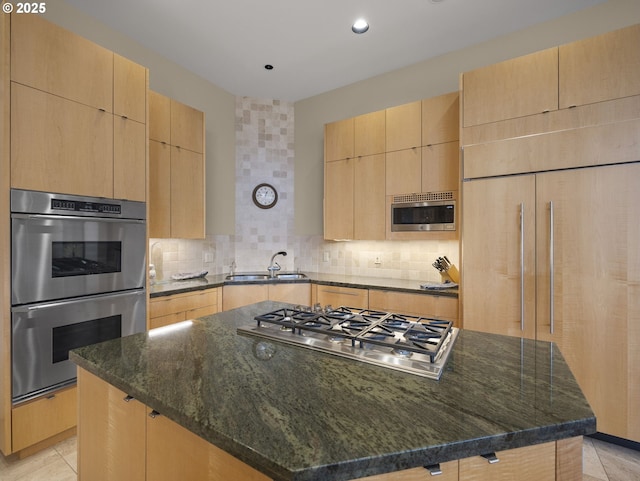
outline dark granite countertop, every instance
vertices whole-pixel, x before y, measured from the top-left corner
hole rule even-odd
[[[292,280],[281,280],[277,281],[267,280],[236,282],[225,281],[226,274],[209,275],[203,278],[179,281],[163,280],[149,287],[151,298],[218,287],[225,285],[235,285],[278,282],[279,283],[306,283],[310,282],[323,285],[372,289],[392,290],[402,292],[418,293],[428,295],[436,295],[452,297],[458,297],[458,288],[451,288],[439,290],[427,290],[419,287],[423,282],[415,280],[397,279],[389,278],[304,272],[308,279]]]
[[[254,316],[284,305],[267,301],[196,320],[190,327],[160,335],[142,333],[71,351],[72,361],[276,480],[343,480],[399,470],[596,432],[595,417],[558,349],[549,343],[462,330],[440,382],[309,350],[236,334],[236,327],[253,323]]]

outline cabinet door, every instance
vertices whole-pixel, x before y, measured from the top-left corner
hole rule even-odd
[[[380,290],[369,290],[369,308],[375,310],[379,310],[398,313],[450,320],[456,323],[458,319],[458,299],[454,297],[449,297],[426,294],[417,294]]]
[[[386,153],[386,195],[394,195],[401,194],[418,193],[422,192],[421,178],[422,176],[421,149],[417,148],[409,149]]]
[[[11,186],[15,188],[111,198],[113,194],[113,114],[34,89],[13,83],[11,90]]]
[[[365,309],[368,308],[368,291],[367,289],[333,286],[318,285],[316,293],[316,302],[320,303],[323,307],[329,305],[335,308],[342,306]]]
[[[125,393],[83,369],[78,368],[78,403],[79,407],[78,420],[78,481],[114,481],[118,480],[145,481],[145,453],[146,449],[145,432],[145,417],[146,407],[141,403],[128,397]]]
[[[556,451],[556,442],[551,442],[538,445],[503,451],[496,453],[499,462],[491,464],[484,458],[479,456],[461,459],[459,463],[459,481],[556,481],[555,463]]]
[[[459,144],[456,140],[455,142],[445,143],[422,147],[422,167],[421,171],[422,177],[422,192],[431,192],[458,191],[460,179],[459,172]]]
[[[466,127],[525,116],[558,109],[558,50],[555,47],[464,73],[463,78],[463,126]]]
[[[255,284],[251,285],[245,285],[223,286],[223,310],[228,310],[263,301],[268,300],[269,296],[269,286],[266,284]]]
[[[114,54],[114,81],[113,104],[113,113],[144,124],[146,123],[147,74],[147,69],[124,57]]]
[[[176,147],[171,147],[171,184],[170,191],[171,203],[170,207],[171,213],[171,237],[201,239],[205,238],[204,213],[204,206],[205,202],[204,193],[204,162],[202,154]]]
[[[462,282],[463,304],[463,327],[468,329],[531,338],[535,337],[535,175],[502,178],[492,178],[463,183],[463,263]]]
[[[113,188],[113,197],[119,199],[126,199],[144,202],[146,198],[146,128],[144,124],[114,114],[114,147],[113,170],[114,181]]]
[[[309,283],[284,283],[282,284],[272,284],[268,285],[268,296],[269,300],[281,302],[286,302],[303,306],[311,306],[311,288]]]
[[[171,143],[171,98],[150,90],[148,91],[149,113],[149,139],[169,144]]]
[[[425,481],[435,475],[429,476],[429,471],[423,467],[408,469],[384,474],[371,476],[362,478],[358,478],[358,481]],[[441,474],[438,474],[436,478],[432,478],[438,481],[458,481],[458,460],[442,463],[440,463]]]
[[[366,156],[385,152],[385,111],[384,110],[358,116],[354,118],[354,156]]]
[[[204,113],[198,110],[172,99],[171,100],[171,145],[199,153],[204,153]]]
[[[324,239],[353,239],[354,235],[354,159],[349,159],[325,162],[325,186],[324,209]]]
[[[425,146],[456,141],[459,140],[459,92],[453,92],[451,93],[442,95],[427,99],[422,100],[422,145]]]
[[[90,106],[112,112],[113,108],[113,53],[71,32],[43,19],[40,15],[14,14],[11,18],[11,79],[16,82]]]
[[[640,43],[640,24],[565,45],[559,47],[559,76],[560,108],[564,108],[631,96],[640,94],[640,55],[637,50]]]
[[[341,160],[354,157],[354,119],[351,118],[343,120],[325,124],[325,161]]]
[[[171,238],[171,148],[169,144],[159,142],[150,139],[149,147],[149,237],[154,238]]]
[[[74,386],[20,405],[12,409],[12,451],[16,452],[70,429],[77,425],[77,390]]]
[[[354,239],[367,240],[385,240],[385,154],[355,158],[354,165],[354,177],[355,181],[354,190]]]
[[[386,109],[386,151],[390,152],[418,147],[422,145],[422,125],[421,121],[422,111],[422,106],[421,101],[414,102]]]
[[[539,174],[537,178],[537,281],[538,338],[556,342],[595,412],[599,431],[627,439],[640,440],[640,414],[638,410],[640,367],[640,331],[638,320],[640,316],[640,229],[638,219],[640,163]]]

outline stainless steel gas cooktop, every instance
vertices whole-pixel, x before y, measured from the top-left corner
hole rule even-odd
[[[255,317],[256,325],[239,327],[237,332],[295,345],[352,359],[433,379],[439,379],[451,352],[459,331],[450,321],[422,317],[346,307],[320,310],[297,308],[278,309]]]

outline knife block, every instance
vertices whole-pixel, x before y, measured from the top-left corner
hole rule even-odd
[[[442,272],[440,272],[443,282],[449,281],[454,283],[459,284],[459,272],[457,268],[452,264],[446,271]]]

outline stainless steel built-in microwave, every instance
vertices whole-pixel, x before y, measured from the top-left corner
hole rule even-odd
[[[394,196],[391,205],[391,232],[416,231],[456,231],[456,204],[454,192],[437,192],[435,193],[411,194]]]

